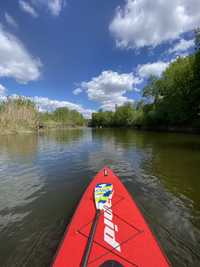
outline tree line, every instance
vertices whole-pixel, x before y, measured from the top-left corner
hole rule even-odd
[[[168,127],[172,126],[181,127],[193,127],[200,128],[200,31],[196,29],[195,36],[195,52],[191,55],[184,57],[179,57],[169,65],[167,69],[163,72],[162,77],[150,76],[145,87],[144,87],[141,100],[133,104],[127,103],[122,106],[116,107],[114,111],[104,111],[100,110],[97,112],[92,114],[91,125],[95,127],[163,127],[161,126]]]
[[[40,119],[40,123],[48,126],[49,125],[68,126],[83,126],[86,124],[86,120],[85,119],[81,113],[75,110],[71,110],[66,107],[59,107],[61,108],[57,108],[55,111],[51,112],[47,112],[43,113],[41,111],[39,115]]]

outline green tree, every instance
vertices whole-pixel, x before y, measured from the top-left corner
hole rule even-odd
[[[122,106],[116,107],[116,111],[110,114],[102,111],[100,111],[92,115],[92,124],[94,125],[108,127],[108,126],[125,127],[140,126],[144,125],[151,126],[200,126],[200,31],[199,28],[196,32],[195,42],[196,46],[196,52],[190,56],[177,58],[176,60],[172,62],[160,77],[150,76],[146,86],[143,88],[143,99],[135,105],[128,103]]]

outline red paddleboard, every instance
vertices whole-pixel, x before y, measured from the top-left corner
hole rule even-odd
[[[125,267],[166,267],[170,265],[167,259],[162,251],[134,201],[125,188],[119,179],[109,168],[105,167],[96,176],[92,181],[85,192],[77,208],[58,251],[52,267],[78,267],[82,265],[83,259],[88,242],[89,235],[91,234],[91,228],[95,217],[96,211],[94,196],[95,187],[99,184],[112,184],[113,193],[103,208],[100,213],[93,240],[90,252],[87,266],[92,267],[104,267],[108,266]]]

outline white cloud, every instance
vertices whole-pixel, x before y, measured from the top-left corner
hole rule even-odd
[[[139,65],[137,69],[138,75],[143,78],[147,78],[152,75],[159,76],[162,74],[169,65],[169,62],[158,61],[158,62],[143,64],[144,65]]]
[[[37,106],[41,112],[45,112],[46,111],[50,112],[55,110],[56,108],[65,107],[66,107],[72,110],[76,110],[81,113],[82,113],[84,117],[89,118],[91,117],[91,115],[94,111],[95,110],[87,109],[83,108],[82,106],[68,101],[66,101],[52,100],[46,97],[33,96],[35,97],[30,97],[31,100],[36,103]]]
[[[15,78],[18,82],[22,83],[26,83],[30,81],[36,80],[40,77],[40,73],[41,63],[39,59],[36,59],[32,57],[20,41],[13,35],[4,30],[2,26],[0,24],[0,77],[10,77]]]
[[[1,84],[0,85],[0,97],[4,97],[6,92],[6,88]]]
[[[176,39],[183,33],[192,30],[200,25],[200,1],[198,0],[149,0],[126,0],[126,3],[124,7],[118,7],[109,28],[116,40],[117,46],[124,48],[138,48],[146,46],[151,46],[155,47],[165,41]]]
[[[80,94],[82,91],[82,89],[80,88],[75,88],[77,89],[73,90],[73,94],[76,95]]]
[[[181,52],[181,54],[191,48],[195,45],[194,39],[190,40],[181,39],[173,48],[170,48],[168,52],[171,53],[180,54]]]
[[[127,91],[131,91],[134,90],[135,85],[140,83],[141,81],[138,77],[134,77],[133,73],[126,73],[120,74],[120,73],[109,70],[107,71],[103,71],[99,76],[95,77],[93,77],[90,81],[81,83],[81,89],[82,89],[86,90],[86,94],[87,93],[90,100],[94,100],[100,103],[101,104],[101,108],[106,109],[114,109],[115,105],[121,105],[128,101],[133,102],[133,100],[128,98],[129,97],[124,96]]]
[[[47,2],[48,8],[52,15],[57,16],[59,15],[62,9],[65,5],[65,1],[61,0],[48,0]]]
[[[19,5],[21,9],[22,10],[27,13],[31,15],[32,17],[37,18],[38,16],[38,14],[33,6],[29,3],[27,1],[19,0]]]
[[[101,107],[104,110],[115,110],[115,105],[120,106],[128,102],[133,103],[134,101],[134,100],[122,95],[116,95],[111,99],[109,99],[102,102]]]
[[[55,17],[60,15],[61,12],[66,5],[66,1],[64,0],[31,0],[33,6],[34,5],[37,9],[38,10],[43,10],[43,9],[48,11],[51,15],[55,16]]]
[[[18,28],[18,25],[14,18],[6,12],[5,13],[5,19],[7,23],[11,26],[15,28]]]

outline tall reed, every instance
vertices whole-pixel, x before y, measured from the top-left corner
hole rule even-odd
[[[16,131],[21,130],[36,129],[38,125],[38,112],[34,103],[30,100],[26,98],[20,97],[14,98],[10,98],[8,97],[5,101],[0,103],[0,129],[3,130],[11,130]]]

